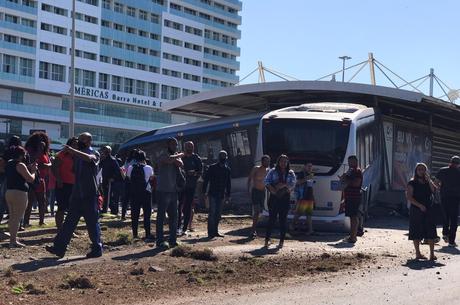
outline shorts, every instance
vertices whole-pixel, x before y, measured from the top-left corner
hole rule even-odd
[[[266,192],[265,190],[260,190],[253,188],[251,193],[251,197],[252,201],[253,212],[262,210],[264,208]]]
[[[304,215],[311,216],[313,212],[314,208],[314,201],[312,200],[302,199],[297,201],[296,214],[299,215]]]
[[[57,188],[55,189],[57,205],[58,205],[58,211],[66,211],[69,209],[70,201],[71,193],[72,195],[73,184],[70,184],[64,183],[62,187],[63,188]]]
[[[345,216],[350,217],[355,217],[359,215],[359,207],[361,203],[361,198],[358,198],[354,199],[346,199],[345,202]]]

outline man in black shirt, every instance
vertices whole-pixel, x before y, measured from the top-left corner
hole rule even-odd
[[[192,208],[198,178],[200,177],[202,173],[203,165],[201,159],[198,155],[194,153],[194,143],[190,141],[184,144],[184,156],[182,157],[182,161],[184,165],[184,169],[186,178],[185,188],[181,193],[179,198],[180,201],[178,213],[178,235],[185,235],[191,221],[192,212]],[[183,225],[182,230],[180,229],[181,225],[181,218],[183,212]]]
[[[119,196],[122,185],[123,178],[121,174],[120,166],[118,162],[115,157],[111,155],[112,150],[110,146],[104,146],[101,150],[101,160],[99,166],[102,171],[102,178],[103,200],[103,204],[102,213],[107,213],[109,207],[112,215],[117,215],[118,213],[120,196]],[[109,202],[109,197],[110,199],[110,205]]]
[[[445,242],[448,242],[450,247],[456,247],[457,245],[455,241],[458,224],[458,219],[460,199],[460,156],[453,156],[448,167],[444,167],[440,169],[436,177],[437,179],[437,183],[441,188],[441,198],[442,206],[444,211],[443,238]]]
[[[208,171],[204,174],[203,194],[205,194],[206,200],[209,200],[208,225],[208,238],[219,237],[224,237],[218,231],[218,226],[221,218],[223,202],[228,201],[230,197],[231,189],[231,171],[227,164],[227,158],[228,156],[226,151],[223,150],[219,152],[219,161],[209,167]],[[209,191],[208,188],[208,183],[209,185]]]

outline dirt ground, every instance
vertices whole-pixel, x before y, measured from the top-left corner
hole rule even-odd
[[[298,234],[291,236],[283,249],[279,250],[272,246],[268,249],[263,248],[263,238],[249,239],[251,219],[245,218],[233,218],[223,219],[221,229],[226,237],[207,240],[206,235],[206,215],[197,215],[196,231],[180,239],[182,246],[177,250],[160,251],[151,243],[131,239],[129,223],[103,224],[103,236],[105,251],[103,257],[95,259],[85,259],[84,255],[88,249],[88,237],[84,230],[78,230],[79,237],[73,239],[65,258],[58,260],[50,256],[42,247],[52,241],[54,234],[44,234],[22,238],[27,248],[10,250],[4,242],[0,248],[0,267],[2,271],[0,278],[0,304],[133,304],[152,301],[163,302],[176,299],[181,300],[198,295],[217,292],[224,293],[243,289],[256,290],[281,285],[287,281],[304,281],[327,280],[332,276],[351,274],[360,276],[378,269],[390,269],[403,263],[414,254],[406,235],[407,222],[405,218],[391,217],[374,219],[369,222],[366,234],[354,246],[341,241],[346,235],[338,233],[318,233],[308,237]],[[447,254],[438,256],[440,260],[446,259]]]

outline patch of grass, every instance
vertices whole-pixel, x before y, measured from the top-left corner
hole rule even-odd
[[[11,291],[13,291],[11,292],[18,295],[22,294],[27,291],[26,290],[23,284],[19,284],[14,286],[13,287]]]
[[[371,256],[360,252],[356,254],[356,257],[359,259],[370,259],[371,257]]]
[[[187,278],[187,282],[190,283],[200,284],[200,285],[205,283],[205,280],[202,278],[198,276],[194,276],[192,275]]]
[[[192,258],[197,260],[212,261],[217,261],[218,257],[213,253],[212,249],[208,248],[200,249],[193,249],[192,247],[188,246],[180,245],[180,246],[173,248],[171,252],[171,256],[174,257],[185,257]]]
[[[47,294],[46,293],[44,290],[37,288],[32,284],[30,283],[25,285],[21,283],[14,285],[11,290],[12,293],[18,295],[25,293],[35,295]]]
[[[72,288],[81,289],[90,289],[95,287],[95,285],[88,278],[83,276],[79,276],[74,273],[69,273],[64,277],[64,281],[65,282],[60,285],[59,284],[59,288],[66,289],[74,289]]]
[[[117,232],[114,236],[110,234],[107,235],[108,241],[105,243],[109,246],[117,246],[128,245],[132,244],[132,235],[126,232]]]
[[[14,274],[13,268],[11,266],[7,268],[4,272],[4,276],[7,277],[12,277]]]

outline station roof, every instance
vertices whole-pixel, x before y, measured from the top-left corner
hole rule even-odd
[[[426,97],[422,94],[415,92],[393,88],[363,84],[322,81],[284,81],[280,82],[273,82],[235,86],[206,91],[169,102],[168,110],[192,114],[197,114],[221,117],[265,111],[310,102],[348,102],[370,104],[378,97],[396,102],[419,103]]]

